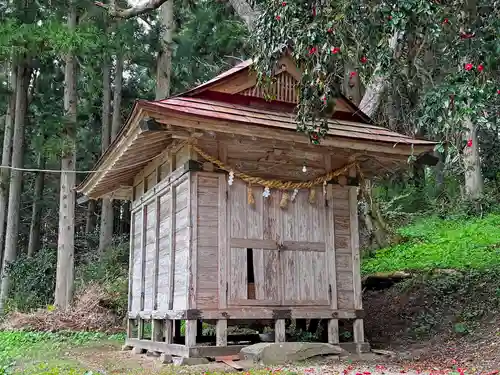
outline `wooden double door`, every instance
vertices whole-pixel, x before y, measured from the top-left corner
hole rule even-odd
[[[228,188],[229,240],[227,276],[228,283],[227,304],[231,306],[331,306],[332,275],[330,274],[334,244],[332,231],[329,231],[329,209],[325,202],[322,189],[317,188],[315,201],[310,203],[308,190],[300,190],[293,202],[289,201],[286,208],[279,207],[283,192],[273,190],[270,197],[263,197],[263,188],[252,187],[255,205],[249,205],[247,199],[247,185],[240,181],[236,181]]]

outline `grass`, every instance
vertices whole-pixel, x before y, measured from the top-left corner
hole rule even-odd
[[[85,373],[85,370],[78,361],[70,357],[65,357],[62,353],[76,347],[83,348],[93,345],[101,345],[106,342],[116,346],[123,340],[123,335],[107,336],[101,333],[77,332],[78,333],[68,332],[53,333],[41,332],[22,332],[0,332],[0,375],[15,373],[38,374],[70,374]]]
[[[120,347],[124,340],[124,335],[107,336],[101,333],[79,332],[44,333],[40,332],[0,331],[0,375],[28,374],[33,375],[100,375],[105,374],[134,375],[146,374],[165,375],[171,375],[180,373],[188,375],[223,375],[224,371],[209,371],[205,369],[185,367],[181,369],[173,366],[161,365],[155,359],[146,359],[128,352],[121,352]],[[244,372],[248,375],[270,375],[270,369],[257,368]],[[280,375],[290,375],[293,373],[286,370],[273,372]]]
[[[374,257],[368,258],[363,261],[362,270],[363,274],[369,274],[379,272],[404,271],[426,271],[435,269],[480,270],[500,267],[500,214],[491,214],[482,218],[459,219],[455,220],[445,220],[434,217],[422,219],[408,226],[401,228],[398,232],[404,240],[400,244],[378,251]]]

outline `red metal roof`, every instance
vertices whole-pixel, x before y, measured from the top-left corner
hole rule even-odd
[[[175,97],[165,100],[140,103],[145,107],[153,108],[158,111],[173,112],[195,116],[210,119],[223,120],[261,126],[283,128],[292,130],[296,130],[296,123],[294,113],[259,109],[237,104],[200,98],[186,97]],[[436,143],[430,141],[414,139],[408,136],[403,135],[378,126],[356,122],[343,121],[337,120],[329,120],[329,134],[333,136],[373,141],[421,145],[430,145]]]
[[[249,59],[241,62],[236,65],[232,68],[218,75],[212,79],[206,82],[187,91],[176,96],[183,96],[196,94],[197,92],[202,91],[224,79],[228,78],[233,75],[249,67],[253,64],[253,60]]]

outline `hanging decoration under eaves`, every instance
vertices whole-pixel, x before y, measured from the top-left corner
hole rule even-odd
[[[192,149],[202,157],[222,170],[228,172],[228,186],[232,185],[235,177],[240,179],[248,184],[247,189],[247,200],[250,205],[256,204],[252,189],[252,185],[258,185],[263,187],[263,197],[268,198],[271,194],[271,189],[282,191],[282,197],[280,203],[280,208],[286,208],[289,201],[294,201],[300,189],[309,189],[309,196],[308,200],[313,205],[316,201],[316,191],[315,187],[322,185],[324,194],[326,195],[326,186],[327,182],[335,178],[348,172],[353,167],[359,171],[359,166],[357,162],[352,162],[338,169],[308,181],[297,182],[276,180],[275,179],[269,180],[258,177],[252,176],[234,169],[226,165],[221,161],[205,152],[195,144],[191,144]],[[303,169],[306,169],[305,164]],[[289,191],[292,191],[291,195]]]

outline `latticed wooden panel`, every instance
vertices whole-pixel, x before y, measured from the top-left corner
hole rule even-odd
[[[241,92],[242,95],[263,98],[267,100],[276,100],[284,102],[294,103],[298,103],[297,90],[297,81],[293,76],[286,72],[282,72],[275,77],[275,82],[268,86],[261,86],[257,85],[249,88]]]

